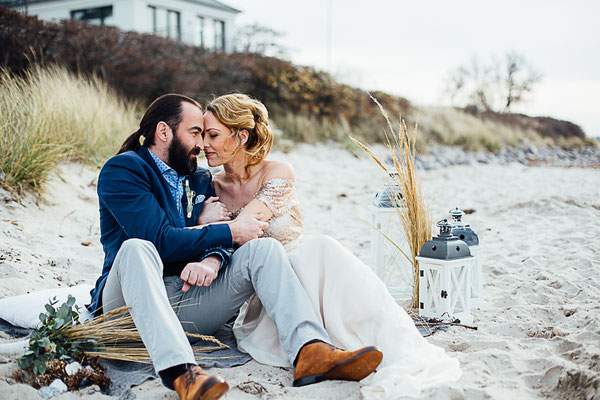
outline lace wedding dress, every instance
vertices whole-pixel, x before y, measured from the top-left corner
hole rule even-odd
[[[277,239],[285,246],[293,267],[322,321],[333,345],[349,350],[369,345],[379,346],[383,353],[383,360],[376,373],[362,382],[362,393],[366,399],[392,399],[404,396],[418,396],[424,388],[459,380],[461,373],[459,362],[445,354],[444,350],[431,344],[419,333],[410,317],[393,299],[380,279],[363,263],[349,251],[332,238],[323,235],[309,239],[302,236],[303,229],[301,215],[293,181],[284,179],[272,179],[265,182],[255,196],[273,212],[269,228],[264,235]],[[291,366],[280,345],[276,327],[262,306],[257,296],[252,296],[242,307],[233,329],[240,350],[247,352],[257,361],[266,364],[285,367]]]

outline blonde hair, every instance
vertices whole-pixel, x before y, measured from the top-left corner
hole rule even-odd
[[[248,138],[243,149],[245,153],[247,161],[246,170],[248,173],[250,167],[258,164],[265,159],[271,149],[273,142],[273,133],[269,124],[267,108],[260,101],[256,100],[245,94],[235,93],[220,96],[211,101],[207,106],[207,111],[209,111],[224,125],[232,131],[232,135],[238,137],[242,130],[248,131]]]

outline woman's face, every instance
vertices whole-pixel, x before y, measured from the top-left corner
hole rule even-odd
[[[244,154],[243,151],[235,151],[239,149],[239,143],[236,137],[232,136],[231,130],[224,125],[208,110],[204,115],[204,125],[205,129],[203,135],[204,151],[209,166],[214,167],[225,164],[233,160],[237,154]]]

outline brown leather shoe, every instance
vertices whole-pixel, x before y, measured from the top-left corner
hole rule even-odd
[[[298,355],[293,385],[297,387],[311,384],[327,380],[341,380],[360,381],[375,371],[382,359],[383,355],[379,349],[373,346],[364,347],[355,351],[343,351],[329,344],[320,342],[310,344],[303,347]]]
[[[229,388],[228,384],[221,378],[207,375],[199,366],[193,366],[186,372],[175,379],[173,385],[181,400],[215,400],[221,397]]]

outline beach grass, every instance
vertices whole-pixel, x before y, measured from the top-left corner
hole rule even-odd
[[[49,173],[61,162],[68,160],[94,165],[99,165],[116,152],[125,137],[136,129],[138,117],[136,104],[125,101],[97,77],[88,77],[75,75],[58,66],[42,66],[36,65],[19,75],[11,73],[4,69],[0,70],[0,171],[0,181],[7,186],[20,189],[27,187],[40,190]]]
[[[542,137],[534,128],[511,124],[472,114],[464,110],[448,107],[439,107],[427,106],[413,110],[407,115],[402,116],[410,126],[419,121],[419,133],[414,144],[417,153],[424,153],[431,144],[457,146],[466,151],[486,151],[495,153],[505,148],[521,146],[544,147],[580,148],[589,143],[576,137],[556,140],[550,137]],[[385,131],[387,127],[380,119],[365,117],[359,124],[352,124],[342,117],[332,120],[313,117],[287,112],[285,113],[273,113],[272,119],[276,128],[282,132],[281,138],[290,143],[315,143],[339,142],[343,147],[353,142],[348,140],[349,135],[365,143],[387,143]],[[399,118],[398,114],[392,118]],[[279,144],[275,142],[276,149]]]
[[[419,126],[419,136],[417,140],[419,149],[425,146],[423,142],[458,146],[467,151],[484,151],[497,152],[506,147],[515,147],[521,145],[539,146],[546,145],[556,145],[551,138],[543,138],[539,133],[532,129],[519,126],[502,123],[489,118],[483,118],[460,109],[448,107],[424,107],[418,116]]]

